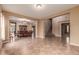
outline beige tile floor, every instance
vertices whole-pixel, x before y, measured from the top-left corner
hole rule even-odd
[[[37,39],[25,38],[21,38],[18,40],[14,42],[6,44],[2,49],[1,52],[2,55],[78,55],[79,53],[79,47],[71,46],[67,45],[63,45],[63,44],[60,38],[53,37],[51,38],[41,39]]]

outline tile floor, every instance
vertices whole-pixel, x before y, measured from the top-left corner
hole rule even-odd
[[[66,44],[63,44],[63,41],[62,43],[61,38],[53,37],[52,38],[38,39],[25,38],[21,38],[18,40],[14,42],[6,44],[1,50],[1,53],[0,54],[3,55],[79,55],[79,47],[73,46],[70,45],[70,46]]]

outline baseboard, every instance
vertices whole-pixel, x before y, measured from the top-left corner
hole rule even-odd
[[[79,46],[79,44],[74,43],[70,43],[70,45],[77,46]]]
[[[55,37],[61,37],[61,35],[54,34]]]
[[[36,39],[45,39],[45,37],[36,37]]]

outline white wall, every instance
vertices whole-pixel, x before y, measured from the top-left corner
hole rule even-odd
[[[70,30],[70,44],[77,45],[79,46],[79,6],[77,7],[76,7],[71,10],[70,19],[70,27],[71,25]]]
[[[4,14],[3,16],[1,5],[0,6],[0,38],[1,40],[5,40],[5,29],[6,31],[5,27],[5,23]]]
[[[0,6],[0,38],[1,40],[5,40],[5,23],[4,14],[3,16],[1,5]]]
[[[1,38],[1,6],[0,8],[0,40]]]
[[[61,37],[61,25],[63,22],[67,22],[69,19],[69,14],[65,15],[59,16],[58,17],[52,18],[52,23],[53,27],[52,28],[52,32],[55,36],[60,37]]]
[[[10,30],[9,25],[10,27],[9,16],[7,14],[3,13],[4,25],[5,34],[3,35],[5,35],[5,39],[8,40],[9,40],[9,39],[10,35],[9,37],[10,33]]]
[[[44,24],[45,26],[44,21],[45,20],[39,20],[37,23],[37,38],[45,38],[45,31],[44,28],[45,30]]]

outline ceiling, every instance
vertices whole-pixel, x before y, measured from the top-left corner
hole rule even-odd
[[[34,4],[2,4],[3,10],[10,12],[16,13],[22,15],[29,17],[31,17],[35,19],[45,19],[51,16],[52,15],[53,15],[62,11],[64,11],[72,8],[78,6],[77,4],[43,4],[41,8],[41,9],[36,8],[35,9]]]
[[[13,16],[9,16],[9,20],[12,22],[21,23],[25,23],[23,24],[27,23],[34,24],[36,22],[34,20],[23,18],[21,18]]]

